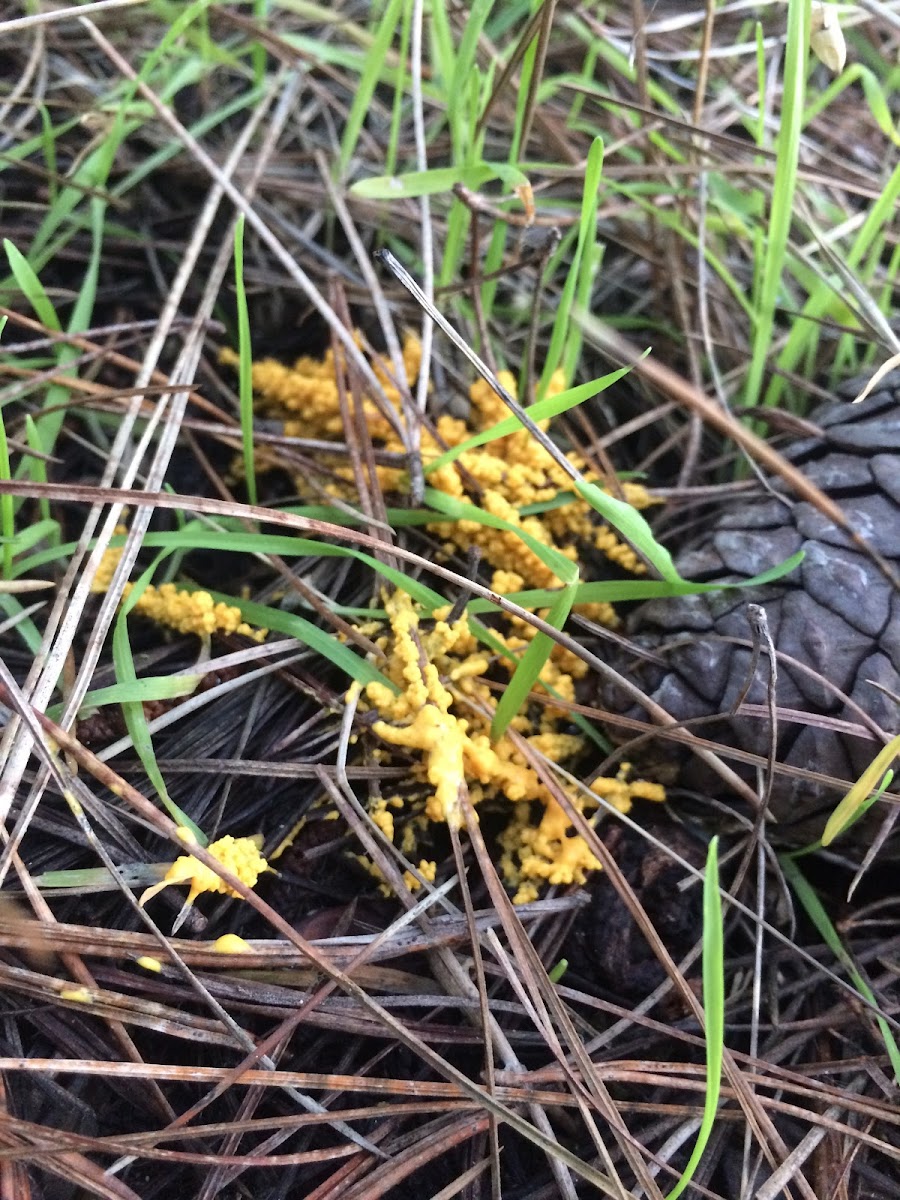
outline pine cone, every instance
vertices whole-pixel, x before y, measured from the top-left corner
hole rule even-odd
[[[677,720],[728,712],[746,686],[752,655],[747,603],[763,605],[778,656],[777,706],[809,716],[779,717],[776,761],[851,782],[879,751],[882,742],[851,734],[840,727],[818,728],[808,720],[821,715],[860,727],[864,722],[854,704],[889,733],[900,727],[900,694],[900,593],[851,538],[810,504],[796,499],[780,480],[772,480],[770,490],[742,497],[717,514],[698,542],[679,556],[679,571],[694,580],[740,579],[755,575],[803,549],[804,561],[790,576],[770,586],[650,602],[634,612],[628,626],[635,642],[663,658],[667,666],[643,662],[617,663]],[[886,377],[874,394],[855,406],[846,399],[819,409],[809,417],[817,435],[794,441],[784,455],[839,504],[853,526],[900,577],[900,371]],[[802,822],[806,837],[812,821],[832,810],[842,793],[839,788],[775,773],[769,811],[784,828]],[[766,714],[768,667],[764,651],[745,703],[762,706],[755,715],[741,715],[696,728],[697,735],[766,756],[771,738]],[[680,775],[682,785],[709,794],[722,793],[722,783],[691,754]],[[755,787],[756,770],[731,763]],[[840,394],[854,397],[863,385],[854,380]]]

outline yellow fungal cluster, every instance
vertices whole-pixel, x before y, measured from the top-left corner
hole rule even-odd
[[[521,508],[552,501],[572,485],[567,474],[526,429],[461,453],[455,462],[429,473],[427,484],[453,498],[476,504],[484,511],[511,524],[512,530],[495,529],[475,521],[436,522],[430,529],[445,541],[448,554],[475,547],[497,573],[491,585],[501,592],[560,585],[552,572],[517,534],[519,528],[574,561],[592,547],[623,568],[638,575],[646,569],[635,553],[579,498],[538,515],[521,516]],[[329,350],[322,361],[303,356],[290,367],[268,358],[252,365],[252,381],[259,411],[283,419],[285,435],[337,440],[345,435],[333,353]],[[444,414],[437,419],[435,436],[421,429],[421,455],[426,466],[444,452],[509,415],[505,405],[486,382],[480,380],[471,386],[469,422]],[[402,454],[404,447],[399,432],[400,392],[377,360],[373,366],[399,419],[392,421],[369,399],[363,399],[363,411],[371,440],[385,450]],[[421,361],[421,344],[412,334],[404,341],[403,360],[407,388],[416,380]],[[377,481],[383,492],[403,491],[406,474],[398,468],[377,467]],[[625,500],[640,510],[652,502],[643,486],[624,482],[620,491]],[[610,605],[593,605],[579,610],[604,624],[616,625],[616,617]],[[353,472],[336,458],[330,469],[350,487]],[[565,386],[562,372],[554,374],[547,395],[557,395]],[[516,396],[516,380],[505,370],[498,377],[507,390]],[[237,354],[227,349],[220,355],[224,363],[237,366]],[[585,465],[575,454],[568,457],[582,471]],[[300,477],[295,482],[301,494],[308,486]],[[586,470],[586,478],[604,483]],[[550,421],[538,423],[546,430]]]
[[[507,817],[500,839],[502,871],[518,902],[533,899],[543,883],[581,883],[599,864],[516,742],[516,734],[553,764],[569,763],[585,749],[581,736],[571,733],[567,714],[549,699],[575,700],[575,682],[586,670],[580,659],[556,647],[540,678],[549,700],[517,716],[507,735],[492,743],[489,730],[496,697],[486,681],[489,672],[509,671],[508,659],[496,658],[478,642],[465,618],[450,624],[436,613],[426,622],[405,593],[397,592],[386,602],[387,622],[381,630],[366,628],[386,656],[380,666],[398,691],[374,682],[365,688],[360,707],[378,716],[371,728],[382,760],[409,762],[411,792],[372,801],[370,813],[379,829],[413,862],[430,823],[462,824],[464,804],[498,807]],[[525,428],[509,435],[461,452],[455,461],[428,472],[428,486],[501,519],[509,528],[494,528],[474,520],[437,520],[429,528],[450,555],[476,548],[492,570],[491,587],[500,594],[560,586],[560,580],[518,532],[576,562],[593,549],[630,573],[644,573],[644,563],[579,497],[553,508],[552,502],[572,489],[569,476]],[[285,435],[339,441],[346,436],[337,376],[341,367],[330,350],[322,360],[301,357],[290,367],[269,358],[252,364],[252,382],[260,413],[283,420]],[[471,386],[469,421],[442,414],[431,432],[421,429],[420,449],[424,465],[508,416],[506,405],[484,381]],[[660,786],[630,779],[625,766],[616,778],[597,780],[592,795],[560,783],[573,807],[589,817],[603,801],[625,812],[635,797],[663,800]],[[373,364],[394,412],[386,414],[368,397],[361,400],[368,432],[377,447],[402,454],[399,382],[376,360]],[[513,619],[491,632],[516,659],[534,635],[533,626]],[[403,347],[404,386],[413,385],[421,363],[421,344],[410,334]],[[398,468],[378,466],[377,483],[383,492],[403,492],[407,475]],[[352,491],[353,474],[337,454],[327,466],[341,482],[328,487],[347,496]],[[618,621],[609,604],[581,605],[578,611],[610,627]],[[624,482],[619,493],[637,509],[652,502],[641,486]],[[590,481],[605,486],[576,454],[568,458]],[[565,387],[562,373],[555,374],[547,391],[553,396]],[[435,863],[422,859],[419,869],[426,878],[434,878]],[[500,382],[515,396],[515,378],[503,371]],[[226,349],[221,361],[236,367],[238,356]],[[309,485],[300,477],[294,482],[302,494]],[[270,451],[261,467],[274,461]],[[409,887],[421,885],[410,875]]]
[[[502,848],[501,869],[518,902],[535,898],[542,883],[582,883],[600,865],[510,733],[492,743],[489,732],[494,697],[484,677],[494,664],[476,640],[465,617],[451,624],[440,618],[424,623],[408,594],[398,591],[386,602],[388,625],[376,643],[386,656],[384,672],[399,691],[395,692],[378,681],[365,686],[362,705],[379,714],[371,729],[383,746],[415,752],[410,768],[412,780],[422,786],[417,800],[406,802],[400,797],[382,798],[373,804],[372,818],[389,840],[396,840],[398,817],[405,807],[409,821],[400,848],[408,855],[415,849],[422,826],[419,813],[429,821],[462,825],[464,804],[498,806],[511,815],[499,841]],[[557,706],[538,706],[515,717],[511,727],[535,753],[558,765],[571,760],[584,750],[583,739],[563,729],[564,715]],[[578,812],[589,814],[604,800],[621,811],[628,811],[634,798],[663,801],[664,791],[658,784],[629,780],[626,765],[615,779],[598,779],[591,788],[596,800],[565,783],[560,784]],[[559,692],[574,693],[574,681],[550,662],[541,681]],[[497,635],[508,645],[517,639]]]
[[[192,855],[178,857],[168,870],[162,882],[152,886],[142,893],[139,903],[143,905],[154,896],[169,886],[190,882],[190,888],[185,907],[191,906],[199,894],[206,892],[219,893],[240,898],[240,894],[229,886],[212,870]],[[256,839],[249,837],[236,838],[229,834],[210,844],[207,852],[251,889],[255,886],[260,875],[270,869],[266,860],[261,853]],[[192,832],[185,827],[178,830],[182,840],[189,844],[195,841]]]
[[[339,439],[343,437],[344,431],[334,354],[330,348],[321,360],[305,356],[297,359],[291,367],[272,359],[263,359],[252,364],[252,383],[259,413],[283,419],[285,436]],[[398,438],[394,424],[370,398],[364,398],[363,413],[370,434],[374,440],[391,441]],[[421,346],[417,338],[408,337],[403,345],[402,356],[407,385],[418,376],[421,362]],[[376,362],[374,369],[389,402],[399,411],[401,394],[383,366]],[[237,367],[240,358],[230,347],[221,351],[220,360],[227,365]],[[354,336],[357,345],[362,346],[362,338],[358,334]],[[402,447],[398,439],[395,446]]]
[[[473,521],[459,521],[434,527],[448,542],[448,550],[477,546],[496,573],[491,584],[497,591],[558,586],[559,582],[541,559],[523,541],[516,531],[520,528],[541,544],[554,547],[574,562],[589,548],[597,549],[616,564],[637,575],[646,569],[631,547],[621,541],[607,525],[599,524],[587,503],[579,498],[538,515],[522,516],[521,509],[548,502],[571,489],[571,478],[525,428],[483,446],[464,451],[453,464],[440,468],[429,477],[429,484],[459,500],[473,500],[485,511],[512,525],[512,530],[498,530]],[[471,423],[475,430],[487,429],[509,415],[505,404],[484,380],[479,380],[470,387]],[[451,417],[441,417],[437,426],[439,436],[450,446],[459,444],[473,431]],[[643,486],[627,483],[621,485],[623,497],[635,508],[644,508],[652,501]],[[608,605],[595,606],[591,615],[605,624],[616,624],[616,616]],[[562,372],[556,372],[550,382],[547,395],[559,395],[565,384]],[[509,372],[501,371],[498,378],[509,393],[516,397],[516,380]],[[570,453],[569,460],[591,478],[579,456]],[[546,431],[549,420],[537,424]]]
[[[124,552],[124,546],[113,547],[107,546],[103,553],[91,583],[91,591],[98,594],[105,593],[110,587],[115,571]],[[115,527],[114,534],[118,536],[124,536],[127,532],[127,527],[123,524],[119,524]]]
[[[181,633],[193,633],[207,635],[218,632],[227,634],[238,633],[258,642],[264,641],[268,631],[264,629],[255,629],[243,621],[239,607],[216,600],[206,591],[189,591],[178,588],[174,583],[165,583],[158,587],[147,585],[134,605],[134,611]],[[125,590],[125,596],[131,589],[130,583]]]
[[[214,633],[239,634],[261,643],[269,631],[265,629],[256,629],[244,622],[239,607],[215,600],[207,591],[189,591],[170,582],[159,586],[147,585],[134,604],[133,611],[181,633],[208,636]],[[108,547],[102,557],[91,586],[92,593],[104,593],[109,587],[116,567],[123,553],[123,547]],[[117,525],[115,535],[124,536],[127,532],[126,525]],[[128,596],[134,586],[128,582],[123,590],[123,598]]]

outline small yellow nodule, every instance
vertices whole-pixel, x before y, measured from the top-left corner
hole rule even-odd
[[[224,954],[237,954],[246,953],[251,950],[249,943],[239,936],[234,934],[226,934],[219,937],[213,944],[213,949]]]
[[[136,964],[146,970],[156,973],[162,973],[162,964],[158,959],[148,956],[141,956],[135,960]]]
[[[85,1004],[90,1004],[94,998],[92,993],[85,987],[80,987],[76,988],[65,988],[60,991],[59,996],[61,1000]]]

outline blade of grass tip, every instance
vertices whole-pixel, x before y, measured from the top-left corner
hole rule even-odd
[[[600,378],[581,384],[529,405],[525,410],[529,417],[536,422],[555,418],[603,392],[627,374],[632,368],[628,366],[616,370]],[[475,434],[442,454],[423,468],[426,475],[453,462],[462,454],[516,432],[522,428],[521,422],[514,416],[510,416]]]
[[[10,240],[5,238],[3,244],[12,274],[18,287],[34,310],[38,318],[48,331],[60,333],[62,328],[54,307],[37,275],[26,258]]]
[[[163,805],[171,817],[178,825],[189,828],[202,847],[208,845],[208,839],[200,828],[171,799],[156,760],[151,737],[142,703],[135,701],[121,701],[121,707],[124,720],[136,752]],[[142,574],[123,602],[114,625],[112,651],[117,681],[124,685],[134,685],[138,683],[128,632],[127,618],[145,587],[150,581],[162,556],[158,556],[157,560]]]
[[[847,831],[853,824],[862,819],[872,806],[880,800],[895,778],[893,770],[888,770],[873,793],[862,801],[852,817],[843,825],[836,836]],[[806,857],[821,850],[825,844],[823,837],[796,850],[790,851],[788,856],[795,860]],[[861,866],[858,870],[855,879],[860,878],[865,867]],[[854,881],[848,893],[848,902],[856,885]],[[867,859],[875,847],[871,846],[867,854]]]
[[[648,523],[641,513],[630,504],[609,494],[592,482],[580,479],[575,481],[575,487],[580,496],[628,541],[666,581],[681,584],[685,582],[678,572],[668,550],[657,541]]]
[[[788,0],[788,12],[781,108],[771,203],[759,294],[759,305],[754,326],[751,359],[746,379],[744,403],[751,408],[759,403],[763,377],[772,341],[776,306],[782,280],[798,175],[799,151],[803,120],[810,32],[810,0]]]
[[[257,505],[257,485],[255,471],[252,372],[252,353],[249,317],[244,279],[244,238],[245,218],[241,213],[236,223],[234,233],[234,253],[237,318],[239,349],[239,398],[244,470],[249,501],[252,505]]]
[[[875,1017],[885,1044],[886,1051],[893,1068],[896,1082],[900,1083],[900,1049],[888,1024],[880,1014],[879,1006],[872,990],[857,968],[852,957],[842,944],[840,937],[818,896],[808,882],[791,855],[783,855],[778,857],[785,877],[823,940],[835,957],[844,967],[860,993],[875,1010]]]
[[[539,631],[534,635],[516,668],[498,704],[491,726],[491,738],[496,741],[503,736],[512,720],[518,713],[541,674],[555,644],[551,636]],[[570,583],[558,593],[545,619],[556,629],[561,630],[569,616],[575,597],[576,585]]]
[[[717,858],[718,838],[713,836],[708,851],[703,891],[703,999],[705,1023],[706,1063],[706,1086],[704,1110],[694,1149],[678,1183],[667,1196],[665,1200],[676,1200],[688,1186],[706,1150],[715,1120],[720,1096],[724,1046],[724,945],[721,901]]]
[[[560,363],[567,341],[572,335],[572,312],[583,264],[588,255],[588,247],[594,245],[596,238],[596,216],[603,161],[604,146],[601,137],[595,137],[589,149],[585,173],[582,203],[576,246],[561,295],[546,356],[544,368],[537,391],[538,400],[543,397],[553,375]]]
[[[862,815],[863,805],[869,806],[867,802],[870,794],[877,787],[895,758],[900,754],[900,734],[886,744],[872,762],[862,773],[832,813],[827,822],[821,838],[822,845],[827,846]],[[883,792],[886,783],[880,788]],[[878,797],[872,797],[872,803]]]

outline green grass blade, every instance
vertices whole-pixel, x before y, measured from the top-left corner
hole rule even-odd
[[[15,535],[15,507],[12,495],[0,493],[0,537],[2,537],[2,579],[9,580],[12,575],[13,551]],[[11,474],[9,452],[4,411],[0,410],[0,481],[11,481]]]
[[[514,672],[498,704],[491,726],[491,739],[496,740],[503,736],[512,720],[523,706],[528,695],[536,683],[556,643],[548,634],[537,632],[533,637]],[[559,592],[546,617],[547,622],[558,630],[562,629],[571,611],[576,589],[570,584]]]
[[[541,542],[524,529],[468,503],[456,499],[434,489],[426,488],[425,500],[433,509],[454,521],[472,521],[497,529],[515,533],[541,561],[565,586],[577,582],[578,566],[556,549]]]
[[[249,503],[255,506],[257,502],[257,486],[255,470],[252,371],[252,350],[249,317],[244,279],[244,233],[245,219],[242,213],[236,222],[234,234],[235,283],[239,348],[239,395],[243,458],[243,463]]]
[[[82,701],[79,711],[82,715],[88,710],[115,704],[134,703],[139,704],[177,699],[191,695],[203,680],[204,672],[192,673],[181,673],[170,676],[152,676],[114,684],[87,692]],[[57,720],[62,711],[62,705],[48,707],[48,714],[53,720]]]
[[[398,176],[376,176],[357,181],[350,188],[350,193],[362,199],[390,201],[392,200],[416,198],[450,192],[458,183],[474,191],[487,182],[499,179],[509,190],[527,184],[528,180],[521,170],[502,162],[479,162],[471,165],[434,168],[402,174]]]
[[[709,847],[704,878],[703,899],[703,1000],[705,1020],[706,1067],[706,1088],[703,1114],[695,1145],[681,1178],[665,1200],[676,1200],[688,1186],[702,1159],[711,1135],[719,1103],[724,1049],[725,988],[724,983],[724,939],[717,856],[718,838],[713,836]]]
[[[884,746],[872,762],[863,772],[834,810],[827,821],[821,840],[823,846],[827,846],[855,822],[888,785],[883,781],[888,769],[900,752],[900,735],[897,735]],[[876,795],[870,798],[870,793],[877,789]]]
[[[207,846],[208,840],[200,829],[169,796],[165,782],[157,763],[145,712],[141,703],[134,700],[123,700],[121,706],[124,720],[136,752],[164,807],[175,822],[190,829],[201,845]],[[134,686],[138,682],[128,634],[127,616],[155,571],[155,563],[144,572],[122,604],[113,629],[112,651],[117,680],[120,684]]]
[[[561,294],[541,379],[537,392],[539,399],[544,396],[552,376],[562,360],[564,349],[573,329],[572,316],[574,303],[579,284],[579,277],[596,239],[596,218],[599,190],[601,181],[604,149],[602,140],[597,136],[591,144],[586,165],[581,213],[576,247]]]
[[[61,332],[62,328],[54,307],[37,275],[29,262],[9,239],[4,239],[3,244],[13,277],[17,285],[35,312],[38,318],[48,331]]]
[[[791,856],[784,855],[778,857],[785,877],[820,935],[835,957],[843,965],[859,992],[876,1010],[875,1018],[884,1041],[886,1051],[893,1068],[896,1082],[900,1082],[900,1050],[890,1027],[881,1014],[874,993],[858,969],[852,957],[842,943],[839,935],[818,896],[808,882]]]
[[[527,415],[535,422],[553,418],[600,394],[627,374],[632,368],[624,366],[602,377],[565,390],[555,395],[546,397],[525,408]],[[524,426],[516,416],[511,415],[474,435],[447,451],[424,467],[426,475],[451,463],[468,451],[519,431]]]
[[[25,413],[26,440],[30,449],[37,452],[27,458],[27,475],[33,482],[44,484],[48,482],[46,463],[39,455],[47,453],[44,442],[37,425],[30,413]],[[54,527],[53,532],[48,532],[48,539],[52,545],[59,545],[59,524],[51,518],[50,503],[45,496],[38,501],[38,509],[41,515],[40,525],[49,521]]]
[[[58,522],[50,518],[42,518],[32,524],[21,529],[15,534],[13,541],[14,553],[17,557],[25,553],[33,546],[51,538],[58,534]]]
[[[683,582],[668,551],[656,540],[648,523],[639,511],[626,502],[605,492],[595,484],[585,480],[578,480],[573,483],[579,495],[619,533],[657,570],[664,580],[676,583]]]
[[[315,651],[341,671],[364,686],[371,682],[378,682],[396,692],[396,687],[374,666],[337,639],[335,635],[315,625],[298,614],[284,612],[259,603],[211,591],[213,599],[238,608],[244,620],[260,628],[266,628],[293,638]]]
[[[781,287],[796,190],[805,97],[810,29],[810,0],[788,0],[788,14],[782,101],[771,204],[758,293],[758,309],[754,326],[751,359],[745,384],[744,403],[751,407],[758,404],[773,337],[775,313]]]
[[[583,604],[631,602],[685,595],[715,593],[721,591],[757,587],[784,577],[799,565],[804,554],[800,550],[790,559],[753,577],[741,581],[704,583],[681,580],[675,582],[662,580],[634,579],[599,581],[576,584],[574,604]],[[558,589],[531,589],[508,595],[508,599],[524,608],[531,610],[551,605],[558,594]],[[496,606],[484,599],[474,597],[467,606],[468,613],[478,614],[496,611]]]
[[[15,620],[15,630],[30,653],[35,656],[41,651],[43,639],[38,629],[29,616],[22,616],[25,610],[23,606],[14,595],[7,593],[0,593],[0,610],[9,620]]]
[[[401,16],[405,0],[390,0],[386,8],[364,60],[357,87],[341,140],[341,149],[338,167],[338,175],[341,180],[345,177],[349,163],[355,152],[357,141],[368,112],[376,88],[381,78],[382,68]]]
[[[446,598],[420,581],[356,548],[287,535],[250,533],[244,530],[237,532],[215,531],[198,522],[188,522],[183,530],[148,534],[143,541],[143,546],[175,552],[186,552],[192,550],[207,550],[261,554],[275,554],[285,557],[331,557],[352,558],[370,567],[394,587],[406,592],[418,603],[429,609],[439,608],[447,603]],[[109,543],[113,546],[124,544],[124,538],[114,539]],[[437,515],[430,513],[426,519],[434,521]],[[223,597],[229,603],[239,603],[231,598]],[[329,510],[323,510],[322,519],[328,519],[325,515]]]

